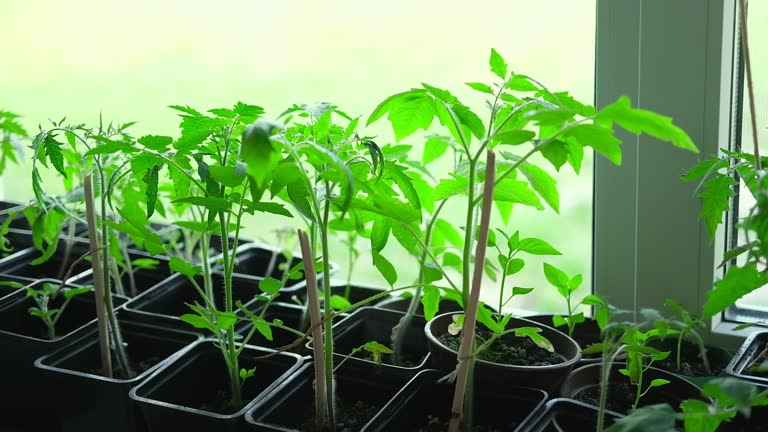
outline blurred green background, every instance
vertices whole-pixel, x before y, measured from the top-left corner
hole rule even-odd
[[[178,117],[165,107],[174,103],[202,109],[228,107],[239,101],[259,105],[274,117],[293,103],[331,101],[352,115],[367,116],[383,98],[425,82],[449,89],[482,116],[486,111],[482,96],[466,87],[463,82],[492,80],[486,61],[492,46],[506,58],[512,70],[532,76],[554,90],[569,90],[579,101],[593,103],[595,16],[595,0],[477,1],[438,0],[369,2],[338,0],[324,2],[291,0],[275,2],[232,0],[213,2],[170,0],[97,1],[1,0],[0,5],[0,107],[21,114],[28,130],[33,133],[39,124],[66,116],[70,122],[97,123],[100,112],[106,121],[140,121],[132,129],[135,136],[150,133],[177,136]],[[519,207],[514,209],[509,231],[520,230],[523,237],[541,236],[565,254],[547,260],[570,273],[584,273],[583,296],[591,289],[592,183],[592,157],[590,153],[578,178],[567,166],[560,174],[543,165],[559,182],[562,214]],[[565,308],[554,288],[546,284],[540,259],[528,259],[526,268],[507,285],[535,287],[533,294],[515,301],[510,307],[551,311]],[[25,201],[32,197],[29,164],[7,170],[0,184],[0,195],[5,199]],[[299,221],[261,216],[247,220],[245,236],[266,241],[273,239],[273,230],[297,225]],[[399,285],[411,284],[416,274],[416,262],[392,242],[384,252],[400,272]],[[386,286],[364,253],[353,270],[354,281]],[[363,133],[375,136],[380,145],[394,141],[388,124],[382,120]],[[483,298],[495,304],[496,284],[487,280]],[[343,247],[338,242],[333,260],[341,264],[348,262]],[[418,137],[405,141],[415,146],[419,160],[422,147]],[[461,214],[449,211],[448,217],[460,226]],[[495,214],[494,223],[501,228],[501,221]],[[345,278],[344,268],[336,277]]]

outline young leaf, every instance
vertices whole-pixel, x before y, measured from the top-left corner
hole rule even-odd
[[[569,297],[570,293],[568,286],[569,279],[566,273],[559,269],[547,263],[543,263],[545,276],[550,283],[557,288],[560,293],[563,297]]]
[[[489,86],[485,84],[476,82],[469,82],[464,84],[468,85],[467,86],[479,92],[493,95],[494,93],[493,89]]]
[[[392,286],[397,282],[397,272],[391,262],[383,256],[377,252],[373,252],[372,255],[374,265],[387,282]]]
[[[424,310],[425,319],[430,320],[434,317],[437,312],[439,308],[440,296],[440,292],[438,288],[432,285],[428,285],[424,287],[421,302],[423,306]]]
[[[724,278],[714,283],[714,289],[707,293],[708,298],[704,306],[703,313],[705,317],[711,317],[733,305],[739,299],[758,288],[762,287],[768,280],[766,274],[758,270],[755,263],[752,263],[743,267],[730,267]]]
[[[182,274],[190,278],[194,277],[202,273],[202,267],[192,265],[180,258],[175,256],[170,258],[169,264],[169,268],[174,272]]]
[[[491,52],[489,62],[490,68],[493,73],[503,80],[507,79],[507,69],[508,67],[502,56],[494,49],[491,49]]]
[[[494,193],[493,196],[494,200],[518,203],[533,207],[539,210],[543,210],[544,208],[539,198],[529,187],[527,182],[506,178],[499,182],[494,189]]]
[[[155,210],[158,194],[158,180],[159,172],[163,165],[159,164],[150,168],[146,173],[142,180],[146,185],[145,194],[147,210],[147,219],[151,218]]]
[[[603,122],[615,122],[625,129],[635,134],[646,133],[659,139],[670,142],[677,147],[698,153],[698,149],[684,130],[673,124],[673,122],[671,118],[646,110],[632,108],[629,98],[622,96],[615,102],[602,109],[597,115],[597,120]]]
[[[86,286],[84,287],[76,288],[72,288],[68,289],[63,292],[65,299],[70,299],[77,296],[90,292],[93,290],[93,286]]]
[[[519,145],[531,141],[536,136],[535,132],[518,129],[509,130],[501,132],[494,135],[493,140],[494,145]]]
[[[621,165],[622,155],[620,145],[622,141],[615,137],[611,129],[607,129],[593,124],[580,124],[565,132],[562,136],[574,138],[581,146],[590,146],[603,155],[612,162],[617,165]]]
[[[277,293],[283,286],[282,282],[274,278],[268,276],[259,282],[258,285],[259,289],[264,293],[272,295]]]
[[[440,138],[428,138],[424,145],[424,149],[422,158],[422,162],[425,166],[441,157],[446,151],[448,147],[448,143],[444,139]]]
[[[335,310],[340,310],[345,309],[353,305],[349,300],[342,296],[338,295],[331,295],[331,308]]]
[[[537,238],[527,238],[522,240],[521,239],[517,248],[522,252],[526,252],[533,255],[562,255],[561,253],[544,240]]]
[[[390,219],[382,216],[377,216],[374,220],[370,235],[371,248],[376,254],[382,251],[386,245],[388,240],[392,224]]]
[[[550,352],[554,352],[554,348],[551,342],[547,338],[540,334],[541,329],[537,327],[522,327],[514,329],[514,334],[519,337],[527,337],[539,347],[544,349]]]
[[[710,238],[714,238],[718,225],[722,222],[723,214],[730,209],[730,200],[735,195],[734,188],[738,183],[730,176],[722,174],[718,174],[703,184],[704,191],[698,196],[703,202],[699,217],[705,221]]]

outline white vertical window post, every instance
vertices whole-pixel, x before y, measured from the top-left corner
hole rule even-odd
[[[730,144],[734,1],[730,0],[635,0],[631,1],[597,0],[597,12],[595,104],[599,109],[624,94],[632,99],[633,105],[665,114],[686,130],[702,152],[698,155],[660,144],[652,137],[623,134],[623,164],[617,168],[603,158],[596,157],[594,180],[594,291],[619,308],[637,311],[645,307],[663,309],[666,298],[673,298],[692,311],[700,311],[715,278],[715,264],[723,249],[722,235],[711,241],[698,217],[700,202],[695,197],[696,182],[686,183],[680,179],[681,170],[692,167],[699,159],[711,157]],[[722,339],[720,344],[737,343],[732,340]]]

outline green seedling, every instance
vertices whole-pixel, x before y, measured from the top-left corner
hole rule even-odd
[[[680,371],[682,362],[682,345],[684,340],[689,341],[696,345],[703,365],[708,375],[712,375],[712,371],[703,338],[700,332],[706,329],[706,324],[704,320],[694,315],[673,299],[668,299],[664,304],[675,312],[675,317],[666,320],[666,325],[673,330],[677,340],[675,355],[675,365],[677,370]]]
[[[585,296],[580,302],[576,303],[572,300],[573,294],[582,284],[583,279],[581,274],[570,277],[564,272],[558,268],[548,263],[544,263],[544,274],[549,283],[555,287],[560,295],[566,302],[567,314],[566,316],[557,315],[553,316],[553,325],[556,327],[567,326],[569,336],[572,336],[576,325],[584,322],[586,318],[583,312],[575,312],[579,307],[584,306],[594,307],[594,318],[601,329],[607,325],[609,317],[609,308],[607,303],[600,297],[593,294]]]
[[[47,336],[50,341],[56,339],[56,326],[59,320],[63,315],[72,298],[92,291],[93,287],[89,286],[76,288],[72,288],[66,287],[62,284],[57,284],[45,282],[39,288],[31,287],[26,288],[26,295],[34,300],[36,306],[28,308],[28,313],[32,316],[39,318],[45,326],[47,330]],[[63,302],[59,301],[63,297]]]
[[[585,353],[602,353],[602,359],[600,385],[600,394],[597,427],[597,432],[602,432],[604,428],[605,412],[611,373],[615,360],[621,353],[625,353],[627,357],[627,367],[619,370],[621,374],[628,377],[630,382],[635,388],[635,398],[632,406],[633,410],[638,408],[642,398],[654,388],[664,386],[670,382],[663,379],[655,379],[646,384],[644,380],[644,374],[655,361],[661,361],[668,357],[671,352],[662,352],[646,345],[649,338],[657,336],[664,336],[666,331],[664,323],[656,311],[645,309],[642,312],[644,319],[641,323],[623,322],[609,322],[603,329],[603,341],[592,345],[584,350]],[[655,328],[644,332],[641,329],[655,323]]]
[[[671,432],[678,431],[677,424],[682,423],[686,432],[714,432],[720,429],[722,425],[731,422],[739,413],[745,418],[750,418],[754,407],[761,407],[768,406],[768,390],[760,390],[757,386],[745,381],[729,377],[714,379],[704,385],[702,393],[705,399],[689,399],[680,404],[681,412],[677,412],[670,404],[657,404],[639,408],[623,418],[617,420],[607,431],[612,432],[628,432],[642,430],[650,430],[664,432]]]

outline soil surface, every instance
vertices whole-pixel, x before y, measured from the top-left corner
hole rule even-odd
[[[205,402],[200,405],[198,409],[210,412],[221,413],[236,412],[245,405],[245,401],[241,407],[233,407],[230,403],[230,395],[228,391],[220,390],[216,392],[216,394],[212,401]]]
[[[654,362],[653,366],[659,368],[669,371],[676,374],[694,377],[719,376],[725,368],[726,365],[717,365],[710,362],[711,373],[708,373],[702,361],[698,358],[694,356],[687,357],[684,354],[681,358],[680,368],[677,369],[676,360],[673,352],[668,358],[660,362]]]
[[[610,383],[608,389],[608,396],[606,402],[606,409],[621,413],[626,413],[630,411],[634,402],[637,388],[628,382]],[[599,406],[600,388],[596,386],[575,394],[573,398],[578,401],[584,402],[595,406]]]
[[[413,431],[418,432],[444,432],[448,430],[449,426],[449,420],[447,419],[436,417],[429,414],[422,425],[414,427]],[[470,430],[474,432],[501,432],[513,430],[517,427],[517,423],[511,422],[510,423],[501,425],[474,425]]]
[[[524,338],[508,335],[498,339],[487,349],[478,355],[479,359],[501,364],[525,366],[543,366],[563,363],[565,360],[561,355],[551,352],[539,347],[528,338]],[[458,351],[461,341],[461,336],[446,334],[438,337],[439,341],[453,350]],[[484,329],[477,332],[478,337],[485,339],[491,338],[492,333]]]
[[[134,375],[135,376],[140,375],[151,368],[164,359],[156,356],[138,360],[140,361],[135,361],[129,357],[128,361]],[[115,357],[114,353],[112,353],[113,376],[126,378],[121,368],[115,367],[118,363]],[[103,368],[98,368],[87,371],[90,373],[97,375],[103,375]]]
[[[374,417],[381,407],[368,404],[359,400],[352,402],[338,400],[335,413],[336,417],[336,432],[356,432],[362,429],[370,419]],[[299,419],[308,419],[299,424],[287,425],[282,426],[296,427],[300,430],[307,432],[316,432],[315,425],[314,407],[312,407],[294,418]]]

